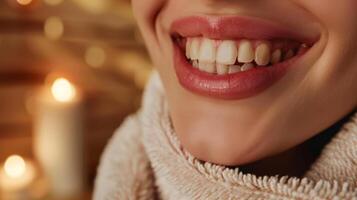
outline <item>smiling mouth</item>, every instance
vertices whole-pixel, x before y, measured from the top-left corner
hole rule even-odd
[[[181,85],[188,90],[196,94],[216,98],[223,99],[236,100],[250,97],[258,94],[271,86],[285,75],[290,68],[312,47],[316,40],[310,37],[306,37],[271,23],[254,18],[242,17],[237,16],[233,17],[190,17],[178,20],[173,23],[171,30],[174,46],[174,64],[177,77]]]
[[[240,40],[214,40],[202,37],[185,38],[181,37],[176,37],[175,40],[180,49],[186,57],[187,60],[192,66],[200,71],[212,74],[219,75],[231,74],[253,70],[254,68],[265,67],[272,67],[277,64],[279,64],[305,52],[309,48],[307,44],[288,40],[282,40],[266,41],[242,39]]]

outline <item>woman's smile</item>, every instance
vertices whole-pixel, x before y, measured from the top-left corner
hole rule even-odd
[[[133,0],[134,11],[151,57],[160,75],[165,91],[170,111],[170,119],[182,146],[200,160],[226,165],[242,165],[272,156],[292,148],[314,136],[350,112],[356,105],[357,94],[350,98],[349,92],[357,90],[357,85],[352,81],[357,79],[356,57],[357,47],[354,42],[357,36],[357,24],[355,20],[357,14],[353,9],[357,4],[355,0],[344,0],[340,3],[327,4],[320,0],[270,0],[248,1],[216,0],[150,0],[144,5],[140,0]]]
[[[337,134],[344,117],[355,110],[357,105],[357,0],[326,1],[322,0],[144,0],[132,0],[135,15],[150,55],[158,73],[153,78],[148,87],[138,122],[133,123],[139,132],[140,149],[144,149],[153,170],[155,188],[163,194],[164,199],[349,199],[345,193],[355,197],[357,191],[348,192],[348,182],[355,185],[357,176],[356,119]],[[297,177],[312,177],[317,184]],[[275,175],[289,175],[291,179],[279,178]],[[130,137],[136,136],[130,129]],[[123,141],[130,145],[134,143]]]
[[[215,98],[230,99],[241,99],[256,95],[268,88],[285,75],[289,68],[295,65],[294,63],[300,61],[303,56],[316,41],[319,36],[307,36],[306,32],[300,34],[298,30],[292,30],[285,28],[277,23],[252,17],[234,16],[197,16],[195,17],[188,17],[174,21],[171,28],[171,33],[174,46],[174,65],[177,77],[182,86],[192,92],[203,95]]]

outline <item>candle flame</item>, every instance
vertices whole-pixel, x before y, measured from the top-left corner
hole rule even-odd
[[[4,167],[5,173],[10,177],[14,178],[18,178],[24,175],[26,170],[26,164],[24,160],[21,156],[16,155],[12,155],[6,159]]]
[[[58,101],[61,102],[68,102],[74,99],[75,95],[76,95],[76,91],[73,85],[67,80],[63,78],[59,78],[54,81],[54,82],[51,89],[53,97]]]

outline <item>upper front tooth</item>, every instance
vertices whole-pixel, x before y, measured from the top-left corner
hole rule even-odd
[[[254,51],[253,46],[251,42],[247,40],[244,40],[240,41],[238,53],[238,62],[243,63],[249,63],[253,61],[254,59]]]
[[[255,56],[255,60],[258,65],[263,66],[269,64],[270,60],[270,47],[267,43],[263,42],[256,48]]]
[[[190,51],[189,55],[190,59],[194,60],[198,60],[199,58],[200,43],[200,39],[198,38],[192,38],[190,42],[190,48],[189,53]]]
[[[210,39],[204,38],[202,41],[200,49],[199,58],[200,62],[213,63],[215,62],[216,56],[216,52],[215,43],[214,41]]]
[[[236,41],[226,40],[224,41],[222,41],[217,50],[216,61],[218,63],[227,65],[231,65],[235,63],[238,53],[237,46],[235,42]]]
[[[203,71],[210,73],[214,73],[216,72],[216,68],[215,63],[209,63],[203,62],[199,62],[199,68],[202,72]]]

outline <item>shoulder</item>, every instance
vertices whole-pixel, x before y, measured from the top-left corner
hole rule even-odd
[[[141,141],[141,125],[138,113],[127,118],[113,136],[109,142],[102,156],[98,170],[95,185],[94,199],[97,200],[125,199],[151,199],[154,194],[154,180],[149,160],[146,154]]]

